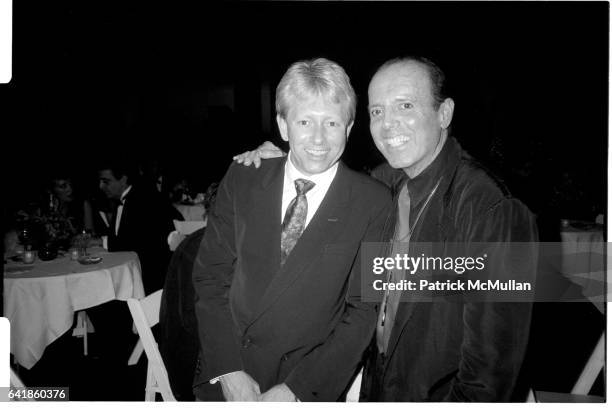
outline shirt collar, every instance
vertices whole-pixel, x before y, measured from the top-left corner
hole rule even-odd
[[[131,185],[125,189],[121,195],[120,200],[120,204],[123,205],[125,198],[130,191],[132,187]]]
[[[321,187],[325,185],[329,185],[334,178],[336,174],[338,168],[339,162],[337,162],[331,167],[324,172],[308,176],[304,174],[294,166],[291,160],[291,151],[290,151],[286,161],[285,169],[285,173],[290,181],[293,183],[295,180],[300,178],[304,179],[309,180],[315,183],[315,189],[317,186]]]
[[[418,206],[430,193],[440,179],[445,175],[453,172],[459,160],[461,152],[458,143],[454,138],[449,136],[445,142],[444,145],[439,153],[426,169],[412,179],[406,175],[401,181],[398,191],[400,191],[405,182],[410,194],[412,208]]]

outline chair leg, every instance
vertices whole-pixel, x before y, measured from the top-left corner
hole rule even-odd
[[[153,372],[152,368],[150,364],[148,364],[147,367],[147,375],[145,391],[145,401],[155,401],[155,393],[156,395],[155,386],[155,381]]]
[[[84,356],[88,356],[88,333],[89,327],[88,322],[89,324],[89,319],[86,313],[83,311],[85,315],[83,321],[84,331],[83,329],[84,334],[83,339],[83,350]]]
[[[93,332],[93,326],[90,321],[84,309],[77,313],[77,322],[75,327],[73,330],[73,336],[79,337],[83,337],[83,353],[86,357],[88,354],[88,332]]]
[[[139,339],[134,348],[128,360],[128,365],[136,365],[144,351],[143,345],[141,340]]]
[[[579,378],[571,391],[572,394],[587,395],[590,391],[600,371],[603,369],[605,357],[605,333],[602,334],[600,338]]]

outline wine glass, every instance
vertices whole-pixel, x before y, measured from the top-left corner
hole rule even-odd
[[[30,230],[27,226],[24,226],[19,230],[18,235],[19,243],[23,246],[24,250],[30,250],[31,243],[32,237]]]

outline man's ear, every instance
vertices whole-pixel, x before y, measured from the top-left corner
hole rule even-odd
[[[276,118],[281,137],[284,141],[288,141],[288,126],[286,120],[279,115],[277,115]]]
[[[118,181],[125,187],[129,186],[128,185],[128,179],[126,175],[123,175]]]
[[[350,122],[346,129],[346,136],[347,140],[348,140],[351,130],[354,124],[354,121],[353,121],[351,122]]]
[[[447,129],[450,125],[453,117],[454,107],[454,102],[452,98],[446,98],[440,105],[438,112],[440,124],[442,129]]]

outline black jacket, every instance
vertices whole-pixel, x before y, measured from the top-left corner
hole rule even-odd
[[[202,365],[205,381],[233,371],[244,370],[256,380],[262,393],[279,383],[285,383],[301,401],[335,401],[340,397],[358,365],[375,327],[375,305],[362,303],[360,289],[360,247],[362,241],[378,241],[391,204],[388,189],[375,180],[350,170],[341,163],[323,201],[284,264],[280,264],[281,212],[285,159],[266,160],[259,169],[232,165],[220,185],[213,210],[209,216],[207,229],[193,272],[199,333],[203,358]]]
[[[195,312],[195,293],[192,280],[192,270],[205,231],[203,227],[186,237],[176,249],[173,255],[169,265],[161,301],[160,316],[160,336],[159,343],[160,353],[167,369],[171,387],[176,399],[180,401],[194,401],[192,388],[198,355],[199,345],[197,323]]]
[[[467,301],[437,302],[412,302],[402,301],[399,306],[386,355],[383,359],[374,343],[371,347],[362,385],[362,399],[369,401],[509,401],[523,360],[528,338],[532,303],[473,302]],[[409,179],[402,169],[392,169],[387,163],[374,171],[374,175],[392,188],[396,203],[398,193],[406,182],[411,198],[411,224],[437,182],[438,187],[414,228],[411,242],[537,242],[537,232],[534,218],[526,206],[511,196],[503,184],[463,151],[455,139],[449,137],[439,155],[423,172],[413,179]],[[529,259],[526,267],[521,272],[521,279],[535,280],[535,260]],[[390,214],[385,227],[385,239],[391,239],[395,226],[397,209]],[[489,266],[498,271],[505,271],[503,262]],[[404,292],[402,300],[411,294]]]
[[[108,244],[109,251],[136,251],[140,261],[145,292],[149,294],[163,287],[166,270],[171,254],[167,242],[167,237],[174,228],[171,216],[171,212],[166,204],[158,196],[147,191],[139,185],[134,185],[125,197],[118,234],[115,234],[114,224],[110,226],[110,232]]]

